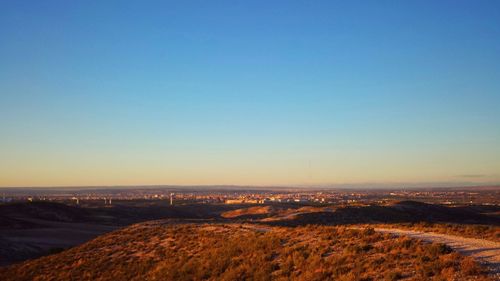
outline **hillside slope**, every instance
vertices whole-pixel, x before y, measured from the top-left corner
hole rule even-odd
[[[371,205],[373,206],[352,206],[329,208],[317,208],[317,210],[301,211],[298,209],[293,216],[289,214],[284,216],[267,217],[264,222],[276,225],[296,225],[319,224],[335,225],[369,223],[396,223],[421,222],[473,224],[482,224],[496,226],[500,225],[500,218],[496,216],[488,216],[477,212],[469,208],[458,208],[448,207],[411,201],[404,201],[386,206]]]
[[[218,218],[221,212],[236,208],[235,206],[217,205],[188,205],[176,206],[140,204],[132,205],[128,202],[120,203],[105,207],[85,207],[71,206],[53,202],[40,201],[36,202],[22,202],[0,205],[0,266],[6,265],[25,260],[38,257],[77,245],[81,244],[102,234],[124,226],[143,221],[168,218],[177,219],[203,219]]]
[[[314,226],[290,228],[261,226],[246,224],[173,224],[163,221],[138,224],[101,236],[83,245],[49,256],[0,269],[2,280],[200,280],[389,280],[425,280],[429,278],[436,280],[490,280],[476,263],[453,252],[442,245],[422,243],[405,237],[394,238],[387,234],[380,234],[370,229],[356,230],[330,226]]]
[[[471,256],[489,266],[490,270],[500,279],[500,242],[489,241],[482,239],[466,238],[458,236],[437,233],[416,231],[392,228],[375,228],[375,231],[394,234],[400,236],[405,235],[414,238],[420,239],[424,241],[444,243],[454,249],[458,252],[468,256]]]

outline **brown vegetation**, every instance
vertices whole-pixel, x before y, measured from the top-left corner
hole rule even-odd
[[[440,233],[472,238],[483,239],[493,241],[500,242],[500,227],[492,225],[469,225],[463,224],[441,223],[437,223],[422,222],[418,223],[407,223],[389,224],[385,224],[377,225],[377,227],[391,228],[406,229],[419,231]]]
[[[105,235],[83,245],[57,254],[0,269],[1,280],[202,280],[393,280],[489,280],[481,267],[472,260],[463,257],[441,244],[429,244],[403,237],[397,238],[376,232],[372,229],[358,230],[331,226],[275,227],[235,224],[172,224],[156,222],[136,225]]]

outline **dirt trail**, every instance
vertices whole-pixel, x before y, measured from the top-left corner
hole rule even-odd
[[[444,243],[463,255],[470,256],[474,258],[488,267],[496,278],[498,280],[500,280],[500,242],[489,241],[482,239],[466,238],[458,236],[429,232],[424,232],[408,230],[385,228],[375,228],[376,231],[398,235],[406,235],[410,237],[420,239],[429,242]]]

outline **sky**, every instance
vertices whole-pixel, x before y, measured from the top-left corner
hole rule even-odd
[[[230,184],[241,185],[354,185],[367,187],[388,184],[483,184],[500,183],[500,2],[479,0],[423,1],[294,1],[274,0],[236,1],[0,1],[0,186],[146,185],[151,184],[200,185]]]

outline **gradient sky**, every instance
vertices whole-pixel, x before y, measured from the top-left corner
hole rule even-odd
[[[180,184],[229,184],[260,185],[428,183],[500,183],[500,1],[277,1],[37,1],[0,1],[0,186]]]

